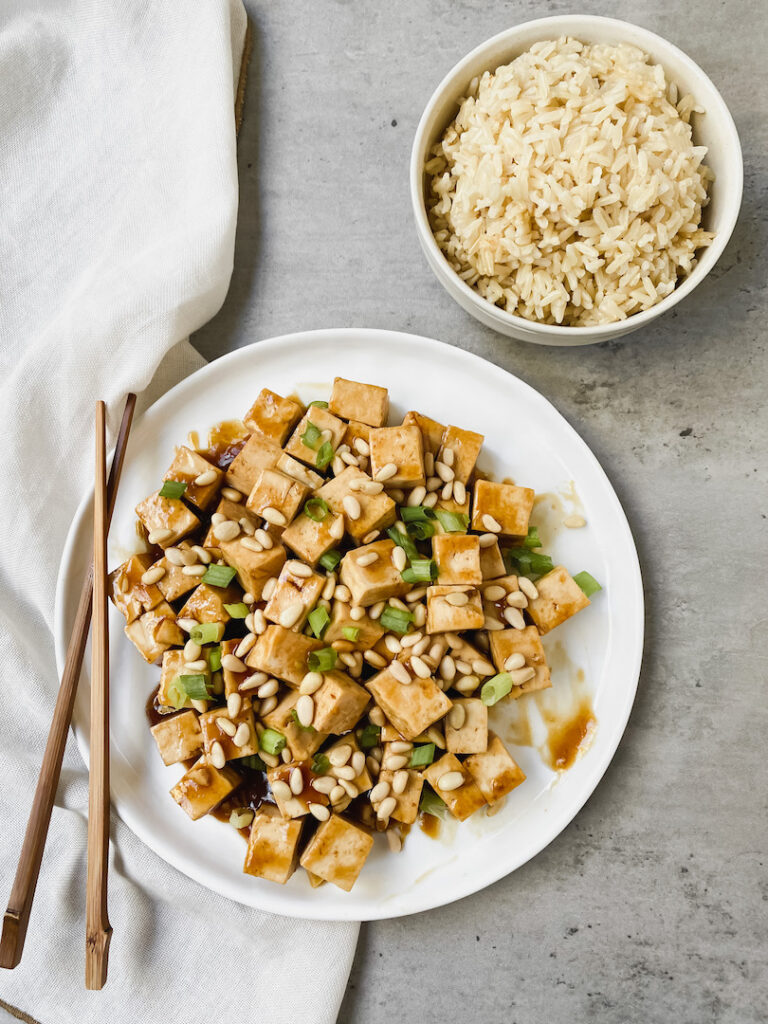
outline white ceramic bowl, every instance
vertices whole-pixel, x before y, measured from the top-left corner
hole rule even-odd
[[[684,52],[654,33],[622,21],[601,17],[578,15],[546,18],[517,25],[478,46],[446,75],[431,97],[419,123],[412,148],[410,172],[411,197],[418,235],[428,262],[443,287],[466,310],[485,325],[508,336],[541,344],[567,346],[592,344],[616,338],[648,324],[688,295],[706,276],[722,254],[734,227],[741,204],[743,173],[741,149],[735,125],[726,104],[709,78]],[[459,100],[474,77],[514,59],[537,41],[569,35],[585,42],[612,43],[626,42],[638,46],[663,67],[669,79],[677,84],[681,94],[690,93],[707,112],[694,118],[694,140],[709,149],[706,161],[717,177],[711,188],[711,201],[704,213],[703,227],[717,233],[712,245],[702,250],[694,271],[657,305],[619,322],[589,327],[567,327],[538,323],[509,313],[487,301],[461,279],[449,265],[435,241],[428,220],[425,201],[425,175],[423,169],[427,154],[456,114]]]

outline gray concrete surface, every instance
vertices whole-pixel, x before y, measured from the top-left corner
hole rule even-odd
[[[754,1024],[768,1020],[768,892],[766,816],[766,569],[768,565],[766,464],[765,227],[767,150],[764,40],[768,27],[764,3],[584,2],[580,9],[635,20],[675,41],[709,72],[732,109],[743,141],[746,169],[744,206],[734,239],[710,280],[672,314],[623,342],[570,351],[544,349],[504,339],[481,327],[448,299],[427,269],[411,226],[406,169],[414,127],[430,92],[446,70],[473,45],[517,20],[579,9],[570,4],[464,0],[392,0],[388,3],[248,0],[256,39],[240,148],[242,201],[235,272],[225,308],[194,340],[208,358],[261,338],[306,327],[361,325],[410,330],[463,346],[520,375],[552,400],[595,450],[625,504],[641,554],[648,602],[646,655],[638,697],[626,736],[602,784],[573,824],[533,862],[484,892],[438,912],[363,927],[341,1022],[482,1020],[488,1024],[560,1024],[590,1020],[605,1024]]]

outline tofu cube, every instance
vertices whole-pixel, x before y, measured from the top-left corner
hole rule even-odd
[[[313,694],[315,709],[313,725],[320,732],[340,734],[351,730],[357,723],[363,714],[370,700],[368,692],[342,671],[334,670],[324,673],[323,685]]]
[[[425,483],[424,454],[421,430],[416,425],[401,425],[392,427],[381,427],[372,430],[370,436],[370,462],[371,474],[374,479],[380,470],[389,464],[394,464],[398,471],[386,481],[387,487],[404,488],[410,489]]]
[[[283,397],[264,387],[259,394],[254,403],[246,414],[243,421],[247,429],[254,434],[260,434],[280,446],[283,445],[291,430],[302,415],[302,407],[291,399]]]
[[[470,773],[454,754],[446,753],[443,757],[428,767],[424,774],[427,781],[446,804],[450,813],[460,821],[463,821],[476,811],[485,805],[486,800]],[[460,772],[464,778],[464,783],[456,789],[447,791],[441,790],[439,784],[440,777],[450,772]]]
[[[527,667],[532,667],[536,674],[528,681],[512,688],[509,695],[509,699],[515,699],[526,693],[546,689],[551,686],[551,679],[544,649],[536,626],[528,626],[523,629],[509,629],[501,631],[491,631],[490,636],[491,655],[499,673],[505,671],[504,664],[512,654],[519,653],[525,657]]]
[[[180,500],[160,497],[159,491],[148,497],[136,506],[135,512],[148,534],[161,530],[171,530],[170,536],[158,543],[160,547],[164,548],[177,544],[179,540],[199,527],[201,520]]]
[[[206,676],[206,682],[210,682],[211,675],[208,667],[200,673],[197,669],[192,672],[186,668],[183,650],[176,649],[165,651],[163,655],[160,682],[157,697],[157,703],[167,707],[178,707],[176,700],[180,694],[174,691],[173,685],[179,676],[194,674],[201,674]],[[191,699],[186,698],[180,706],[184,708],[192,707]]]
[[[313,803],[325,806],[329,805],[329,799],[327,794],[322,793],[315,789],[313,783],[319,776],[312,772],[310,760],[285,762],[267,771],[267,776],[270,784],[273,788],[276,781],[283,782],[290,786],[290,780],[294,770],[298,768],[301,774],[303,782],[303,789],[297,794],[292,793],[286,800],[272,789],[272,794],[279,810],[284,818],[298,818],[308,814],[308,804]]]
[[[480,551],[480,564],[482,576],[484,581],[488,581],[505,575],[506,569],[499,545],[498,540],[494,538],[493,542],[486,546],[481,546]]]
[[[224,473],[200,454],[185,446],[178,446],[172,463],[165,475],[164,480],[183,482],[187,484],[183,497],[199,509],[204,510],[210,507],[215,500],[224,479]],[[207,484],[201,485],[196,484],[195,480],[199,477],[210,472],[216,473],[213,481]]]
[[[396,516],[396,507],[394,501],[383,491],[377,494],[368,495],[358,490],[353,490],[350,485],[354,481],[369,481],[370,477],[355,466],[349,466],[341,473],[324,484],[316,493],[322,498],[335,513],[344,514],[343,499],[346,495],[352,494],[360,504],[361,513],[358,519],[354,520],[346,517],[346,530],[353,539],[358,543],[371,532],[383,530],[394,523]]]
[[[280,679],[293,688],[297,688],[308,671],[307,659],[310,652],[325,646],[325,642],[277,625],[270,625],[258,638],[246,659],[246,663],[251,670],[264,672],[273,677]]]
[[[344,443],[348,445],[353,453],[357,455],[361,454],[355,444],[358,441],[363,441],[370,449],[370,436],[371,428],[368,424],[355,420],[350,420],[348,424],[344,437]]]
[[[168,766],[198,756],[202,750],[202,736],[198,716],[194,711],[189,710],[169,716],[151,728],[151,732],[156,743],[164,764]]]
[[[332,751],[343,746],[347,746],[351,748],[352,753],[348,759],[347,764],[351,765],[352,758],[356,752],[360,751],[360,747],[354,732],[349,732],[341,736],[323,752],[330,757]],[[372,788],[373,781],[366,765],[362,771],[351,780],[361,794]],[[337,768],[331,766],[327,774],[338,778]],[[333,809],[338,810],[342,809],[337,803]]]
[[[334,813],[329,819],[321,824],[307,846],[300,860],[301,866],[324,880],[333,884],[345,891],[351,890],[373,846],[373,837],[366,832]]]
[[[485,532],[484,517],[488,514],[501,525],[501,534],[506,537],[526,537],[535,496],[533,489],[483,480],[476,480],[474,487],[473,507],[471,524],[473,529]]]
[[[591,603],[578,585],[564,567],[558,566],[536,581],[538,596],[529,602],[527,612],[542,634],[545,634],[571,617]]]
[[[170,792],[174,800],[182,807],[192,820],[197,820],[212,810],[234,791],[241,781],[240,775],[226,764],[223,769],[218,769],[201,758],[186,772]]]
[[[148,663],[153,663],[171,646],[184,644],[186,637],[176,623],[176,614],[170,604],[163,601],[155,607],[127,625],[124,630],[126,635]]]
[[[231,586],[226,588],[215,587],[202,583],[191,594],[179,613],[179,618],[194,618],[198,623],[215,622],[227,623],[230,619],[230,614],[226,611],[225,604],[234,604],[240,602],[242,596],[237,588]]]
[[[246,496],[250,494],[259,475],[262,470],[275,468],[278,460],[282,452],[280,446],[273,441],[261,434],[252,434],[227,469],[225,479],[228,486],[234,488]]]
[[[332,511],[318,522],[303,513],[297,516],[283,532],[281,541],[301,559],[311,566],[315,566],[323,554],[335,547],[343,536],[344,520],[342,515]]]
[[[299,846],[303,825],[301,820],[293,820],[267,814],[260,811],[255,816],[251,827],[243,871],[248,874],[281,884],[286,884],[298,866]]]
[[[424,451],[436,456],[441,446],[443,434],[445,430],[444,425],[433,419],[415,411],[408,411],[403,420],[403,425],[409,426],[414,425],[420,429],[422,435]]]
[[[490,732],[487,751],[469,756],[463,764],[489,805],[493,805],[525,781],[526,775],[513,759],[498,736]]]
[[[448,586],[436,585],[427,588],[427,616],[426,631],[430,634],[449,631],[454,632],[482,629],[485,622],[480,593],[476,588],[465,586]],[[460,595],[467,595],[467,602],[463,604],[451,603]]]
[[[445,427],[440,448],[435,461],[445,461],[444,454],[447,449],[453,450],[454,455],[452,466],[455,478],[466,485],[472,474],[484,440],[484,435],[475,432],[462,429],[452,425]]]
[[[463,725],[459,728],[454,728],[450,723],[450,716],[446,719],[445,734],[447,751],[454,754],[471,754],[484,752],[487,748],[488,740],[488,711],[486,705],[479,698],[464,698],[454,700],[454,705],[463,707],[465,715]]]
[[[418,817],[420,800],[424,782],[424,777],[420,772],[413,770],[408,770],[408,779],[405,790],[399,795],[390,790],[390,795],[394,797],[397,802],[395,810],[390,814],[391,818],[404,824],[413,824]],[[387,782],[391,785],[395,772],[388,770],[381,770],[378,782]]]
[[[246,507],[252,513],[262,518],[265,508],[271,508],[281,513],[285,520],[284,526],[290,523],[298,513],[309,493],[308,487],[274,468],[261,471],[247,500]]]
[[[456,633],[450,633],[445,636],[449,644],[450,654],[454,661],[457,671],[457,675],[452,686],[464,695],[471,693],[478,688],[483,678],[495,675],[493,665],[481,651]],[[481,662],[485,672],[477,672],[477,667]]]
[[[317,453],[323,443],[318,440],[315,447],[305,444],[302,438],[311,422],[320,432],[329,431],[330,435],[328,439],[334,451],[339,447],[346,431],[346,424],[328,410],[317,406],[311,406],[304,415],[285,446],[285,450],[288,454],[312,467],[316,467]]]
[[[310,490],[316,490],[322,485],[324,478],[319,474],[283,451],[278,458],[275,468],[281,472],[307,487]]]
[[[241,685],[249,675],[248,671],[242,672],[236,672],[222,667],[221,671],[224,683],[224,693],[227,698],[232,692],[238,692]],[[240,643],[240,639],[221,640],[220,649],[221,657],[230,654],[234,655]],[[250,698],[245,696],[242,704],[250,703]]]
[[[142,582],[141,577],[152,564],[152,557],[149,553],[135,554],[109,575],[109,594],[115,606],[125,617],[128,623],[135,621],[144,612],[156,607],[163,599],[163,594],[156,584],[147,585]]]
[[[210,761],[213,744],[217,742],[221,745],[227,761],[255,755],[259,753],[259,740],[256,733],[254,715],[250,701],[244,701],[237,715],[231,716],[226,707],[217,707],[200,715],[200,722],[206,759]],[[235,737],[230,735],[221,725],[222,721],[228,722],[238,730],[244,724],[248,732],[245,742],[239,745],[235,744]]]
[[[272,548],[257,552],[244,543],[245,537],[241,535],[233,540],[220,542],[222,555],[227,564],[236,570],[237,579],[244,591],[252,593],[256,598],[260,597],[264,585],[268,579],[278,576],[286,562],[287,552],[281,543],[275,543]]]
[[[332,393],[329,402],[329,408],[332,413],[347,420],[356,420],[372,427],[381,427],[386,424],[389,410],[389,391],[384,387],[356,382],[337,377],[334,380]]]
[[[393,563],[392,556],[395,545],[390,539],[386,538],[355,549],[347,553],[341,561],[340,576],[342,583],[348,587],[355,605],[367,607],[383,600],[404,595],[412,589],[412,585],[404,581],[400,572]],[[369,564],[361,565],[361,560],[365,561],[370,554],[376,554],[376,559]]]
[[[432,539],[432,552],[438,568],[437,585],[479,585],[482,581],[482,574],[480,566],[480,550],[479,537],[474,535],[452,533],[435,535]]]
[[[154,564],[164,569],[164,576],[157,582],[157,587],[166,601],[174,602],[195,588],[199,583],[199,578],[193,576],[185,575],[182,570],[183,566],[178,566],[170,562],[167,557],[163,557]],[[185,550],[191,547],[187,541],[182,541],[178,548]]]
[[[440,689],[432,678],[422,678],[414,676],[410,684],[402,684],[392,673],[388,666],[366,682],[366,686],[379,706],[393,725],[406,740],[412,740],[424,732],[428,727],[441,718],[451,709],[452,703]]]
[[[506,625],[505,613],[508,607],[506,600],[508,595],[519,591],[518,577],[514,575],[505,575],[483,584],[482,589],[482,604],[487,623],[499,622]],[[499,598],[494,596],[499,588],[505,593]]]
[[[386,632],[377,620],[371,619],[367,614],[359,619],[352,619],[350,613],[350,606],[337,600],[333,602],[331,613],[331,620],[324,634],[324,644],[332,644],[336,641],[342,641],[347,639],[344,634],[344,628],[353,628],[359,630],[357,638],[352,644],[356,650],[366,651],[373,647]]]
[[[301,727],[296,721],[293,713],[299,695],[297,691],[289,691],[272,711],[263,716],[263,721],[265,725],[279,732],[286,737],[287,745],[293,760],[302,761],[311,757],[320,747],[327,738],[326,734],[317,729]]]
[[[227,519],[237,522],[244,518],[250,522],[256,529],[260,524],[259,519],[246,508],[245,501],[235,502],[229,499],[221,499],[214,512],[223,515]],[[209,525],[202,546],[213,552],[219,552],[221,548],[221,543],[215,536],[213,532],[213,525]]]
[[[266,620],[283,625],[299,633],[303,629],[308,615],[318,600],[325,584],[325,578],[313,572],[308,576],[301,576],[293,572],[293,566],[304,564],[291,559],[284,564],[278,578],[278,582],[264,609]]]

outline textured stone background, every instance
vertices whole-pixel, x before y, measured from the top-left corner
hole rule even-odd
[[[193,341],[210,358],[261,338],[304,328],[357,325],[409,330],[463,346],[516,373],[550,398],[595,450],[625,505],[640,551],[648,602],[646,655],[637,702],[619,753],[595,794],[571,826],[533,862],[484,892],[434,913],[364,926],[341,1022],[484,1020],[488,1024],[595,1021],[605,1024],[755,1024],[768,1020],[768,897],[765,757],[768,629],[766,512],[767,372],[765,333],[766,84],[764,44],[768,20],[762,1],[584,3],[581,11],[631,19],[675,41],[709,72],[732,110],[742,139],[746,173],[743,211],[732,242],[710,279],[670,315],[626,341],[566,352],[507,340],[481,327],[447,298],[422,259],[411,220],[407,181],[408,154],[418,117],[438,79],[472,46],[518,20],[579,10],[571,4],[464,0],[295,0],[279,3],[247,0],[256,38],[240,147],[242,204],[234,278],[223,310]]]

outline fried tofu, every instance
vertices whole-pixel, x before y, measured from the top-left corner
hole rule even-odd
[[[199,527],[201,521],[181,500],[161,497],[158,490],[136,506],[135,512],[149,535],[157,531],[170,531],[169,535],[157,543],[160,547],[165,548],[176,544],[184,537]]]
[[[126,626],[124,631],[147,663],[154,663],[167,650],[172,646],[183,644],[186,638],[176,623],[176,614],[170,604],[163,601]]]
[[[354,644],[355,649],[365,651],[373,647],[386,632],[377,620],[371,619],[367,614],[358,619],[352,619],[350,612],[350,606],[337,600],[333,602],[331,613],[331,620],[324,634],[324,644],[332,644],[336,641],[346,640],[344,629],[354,629],[358,631]]]
[[[291,477],[275,469],[266,469],[261,471],[247,500],[246,507],[254,515],[264,519],[265,509],[275,509],[286,521],[280,525],[286,526],[295,518],[309,494],[308,488]]]
[[[156,584],[144,584],[141,577],[152,565],[152,557],[149,553],[135,554],[109,575],[109,595],[115,606],[124,616],[129,624],[135,621],[139,616],[157,606],[165,597]]]
[[[282,535],[282,542],[301,559],[311,566],[316,566],[320,558],[338,544],[344,532],[344,518],[342,514],[331,511],[320,522],[316,521],[304,513],[297,516],[284,531]]]
[[[314,491],[322,485],[323,481],[323,477],[319,474],[285,452],[281,452],[276,464],[276,469]]]
[[[454,471],[454,478],[466,485],[472,474],[484,440],[484,435],[475,432],[462,429],[452,425],[446,427],[443,433],[440,449],[436,457],[436,461],[445,462],[445,450],[450,449],[453,453],[452,467]]]
[[[372,427],[381,427],[386,424],[389,410],[389,391],[384,387],[356,382],[337,377],[334,380],[332,393],[329,402],[329,410],[337,416],[347,420],[356,420]]]
[[[334,813],[329,819],[321,824],[307,846],[300,860],[301,865],[308,871],[347,892],[351,890],[373,846],[373,837],[366,832]]]
[[[420,429],[422,435],[424,451],[436,456],[440,448],[445,427],[437,421],[423,414],[413,411],[408,411],[403,420],[403,425],[409,426],[414,425]]]
[[[235,692],[239,692],[241,686],[248,676],[248,671],[236,671],[222,666],[221,672],[224,684],[224,693],[226,697]],[[236,651],[242,641],[239,639],[231,639],[227,640],[222,640],[220,644],[220,653],[222,660],[227,654],[236,655]],[[250,698],[244,697],[244,705],[247,701],[250,705]]]
[[[283,397],[264,387],[243,419],[244,424],[251,433],[260,434],[282,447],[291,430],[303,414],[302,406],[290,399]]]
[[[370,436],[370,461],[371,475],[375,479],[378,473],[387,465],[394,464],[398,471],[386,481],[387,487],[403,488],[410,489],[425,483],[424,453],[421,430],[416,425],[402,425],[391,427],[382,427],[372,430]]]
[[[428,767],[424,773],[426,779],[441,798],[445,802],[450,813],[460,821],[464,821],[473,813],[485,805],[486,801],[480,789],[469,772],[453,753],[446,753],[442,758]],[[447,791],[440,788],[439,779],[450,772],[458,772],[464,777],[464,783],[457,788]]]
[[[221,746],[227,761],[255,755],[259,753],[259,740],[255,730],[255,719],[250,701],[244,701],[237,715],[232,716],[226,707],[217,707],[200,715],[200,725],[206,758],[210,761],[213,745],[218,742]],[[242,725],[246,727],[241,731],[246,735],[243,742],[237,743]],[[235,735],[229,735],[233,726],[235,730]]]
[[[248,874],[281,884],[286,884],[297,868],[303,823],[301,819],[287,819],[274,815],[267,814],[260,810],[255,816],[251,827],[243,871]]]
[[[404,581],[400,572],[393,563],[392,556],[395,545],[390,539],[386,538],[358,548],[346,554],[341,562],[340,575],[342,583],[348,587],[355,605],[367,607],[380,601],[402,596],[412,589],[412,585]],[[365,561],[373,553],[377,558],[369,564],[362,565],[360,560]]]
[[[384,492],[370,495],[358,490],[353,490],[350,485],[354,481],[370,481],[370,477],[355,466],[349,466],[336,477],[326,482],[317,492],[318,497],[322,498],[335,513],[344,514],[343,498],[348,495],[353,495],[359,504],[361,512],[357,520],[345,516],[347,533],[358,543],[371,532],[384,530],[395,522],[396,508],[394,501]]]
[[[322,441],[318,440],[314,447],[301,438],[306,435],[310,422],[319,432],[329,431],[328,441],[335,452],[341,443],[346,431],[346,424],[336,416],[324,408],[316,406],[311,406],[304,415],[285,446],[285,450],[288,454],[312,467],[316,466],[318,452],[322,445]]]
[[[259,519],[247,510],[244,500],[236,502],[223,497],[216,507],[214,514],[219,514],[234,522],[241,522],[244,518],[256,529],[259,525]],[[221,551],[221,543],[213,533],[214,525],[209,525],[202,546],[213,553]]]
[[[529,681],[513,687],[509,694],[509,699],[515,699],[526,693],[538,691],[551,687],[551,677],[544,649],[536,626],[528,626],[523,629],[511,629],[490,632],[491,655],[499,672],[505,671],[504,664],[512,654],[519,653],[525,657],[526,666],[535,669],[535,674]]]
[[[187,760],[200,754],[202,750],[202,735],[198,717],[194,711],[190,710],[168,716],[150,729],[163,762],[167,766]]]
[[[424,782],[424,777],[420,772],[413,770],[408,770],[406,787],[401,794],[397,794],[390,790],[390,795],[396,799],[396,808],[389,817],[404,824],[413,824],[418,817],[420,800]],[[387,782],[391,785],[396,772],[384,769],[379,773],[378,782]]]
[[[450,533],[435,535],[432,539],[432,554],[438,568],[437,585],[460,585],[464,584],[476,586],[482,582],[482,574],[480,564],[480,545],[478,536]]]
[[[328,795],[319,791],[314,788],[314,782],[319,776],[312,772],[310,760],[294,761],[280,764],[268,770],[267,775],[271,787],[273,796],[280,812],[286,818],[299,818],[309,813],[309,804],[318,804],[324,806],[329,804]],[[275,792],[274,782],[283,782],[290,787],[290,781],[297,768],[302,778],[302,788],[298,794],[291,792],[287,799],[283,797],[279,789]]]
[[[387,717],[404,738],[411,741],[424,732],[428,727],[441,718],[451,709],[452,703],[431,677],[427,678],[414,677],[409,685],[401,682],[392,674],[391,667],[386,667],[366,682],[366,686]]]
[[[302,761],[311,757],[320,747],[326,739],[328,735],[315,728],[306,728],[299,725],[294,714],[295,708],[299,695],[297,691],[291,690],[282,698],[273,710],[262,716],[265,725],[281,733],[285,738],[293,760]]]
[[[228,486],[237,490],[245,496],[249,495],[262,469],[274,469],[282,453],[280,446],[260,433],[250,436],[241,450],[227,469],[225,479]]]
[[[504,561],[499,545],[498,540],[494,538],[493,543],[480,547],[480,564],[483,581],[489,581],[502,576],[506,573],[506,569]]]
[[[370,700],[368,692],[342,671],[334,670],[324,673],[322,686],[313,694],[315,708],[313,722],[314,727],[321,732],[339,734],[351,730],[361,717]]]
[[[487,750],[482,753],[473,754],[465,759],[464,765],[488,804],[493,805],[525,781],[526,775],[513,759],[498,736],[490,732]]]
[[[325,584],[325,578],[313,572],[308,575],[299,575],[293,571],[294,566],[304,564],[290,559],[284,565],[279,575],[277,584],[264,609],[265,618],[269,621],[280,624],[297,632],[302,631],[308,615],[318,600]]]
[[[427,616],[426,631],[430,634],[482,629],[485,621],[480,594],[476,588],[465,586],[436,586],[427,587]],[[459,595],[467,595],[467,602],[463,604],[453,604],[452,601]]]
[[[591,603],[585,594],[564,567],[558,566],[536,581],[538,595],[535,599],[529,600],[527,611],[541,633],[545,634],[571,617]]]
[[[282,544],[276,542],[272,547],[259,552],[245,544],[245,536],[241,535],[233,540],[220,542],[222,555],[227,564],[236,570],[237,579],[244,591],[249,592],[258,598],[267,580],[279,575],[286,561],[287,553]]]
[[[226,604],[235,604],[241,601],[241,596],[238,590],[231,586],[223,588],[201,583],[190,595],[180,612],[178,617],[195,619],[198,623],[215,622],[228,623],[230,616],[225,607]]]
[[[208,509],[215,500],[224,479],[224,473],[198,453],[185,446],[178,446],[174,459],[165,475],[164,480],[183,482],[187,485],[183,495],[184,499],[202,510]],[[197,484],[196,480],[204,475],[208,477],[214,473],[214,477],[209,483]]]
[[[241,781],[239,774],[228,766],[218,770],[201,757],[182,777],[170,792],[172,797],[193,820],[197,820],[212,810],[234,791]]]
[[[526,537],[528,532],[530,517],[533,508],[535,493],[533,489],[484,480],[476,480],[474,487],[471,527],[484,533],[486,529],[484,517],[489,516],[499,524],[501,535],[507,537]]]
[[[195,675],[201,674],[205,676],[207,683],[210,683],[211,674],[208,667],[201,671],[196,669],[192,671],[187,668],[183,650],[175,649],[163,652],[160,683],[157,698],[158,703],[167,707],[181,707],[188,708],[193,706],[188,696],[181,705],[177,705],[176,698],[180,695],[175,690],[174,685],[179,676],[194,674]]]
[[[461,698],[454,700],[454,706],[461,706],[464,711],[464,721],[460,728],[454,728],[450,723],[450,716],[446,719],[445,730],[446,748],[449,753],[458,754],[470,754],[483,752],[487,749],[488,739],[488,708],[479,698]]]
[[[267,627],[266,631],[259,636],[256,643],[247,656],[246,663],[250,669],[264,672],[273,677],[280,679],[293,688],[298,688],[308,671],[307,659],[310,652],[326,646],[324,642],[275,624]]]
[[[183,571],[183,566],[175,565],[164,556],[153,565],[164,569],[164,574],[158,582],[157,587],[166,601],[174,602],[195,588],[199,583],[199,578],[187,575]],[[189,547],[188,541],[182,541],[178,548],[183,551]]]

